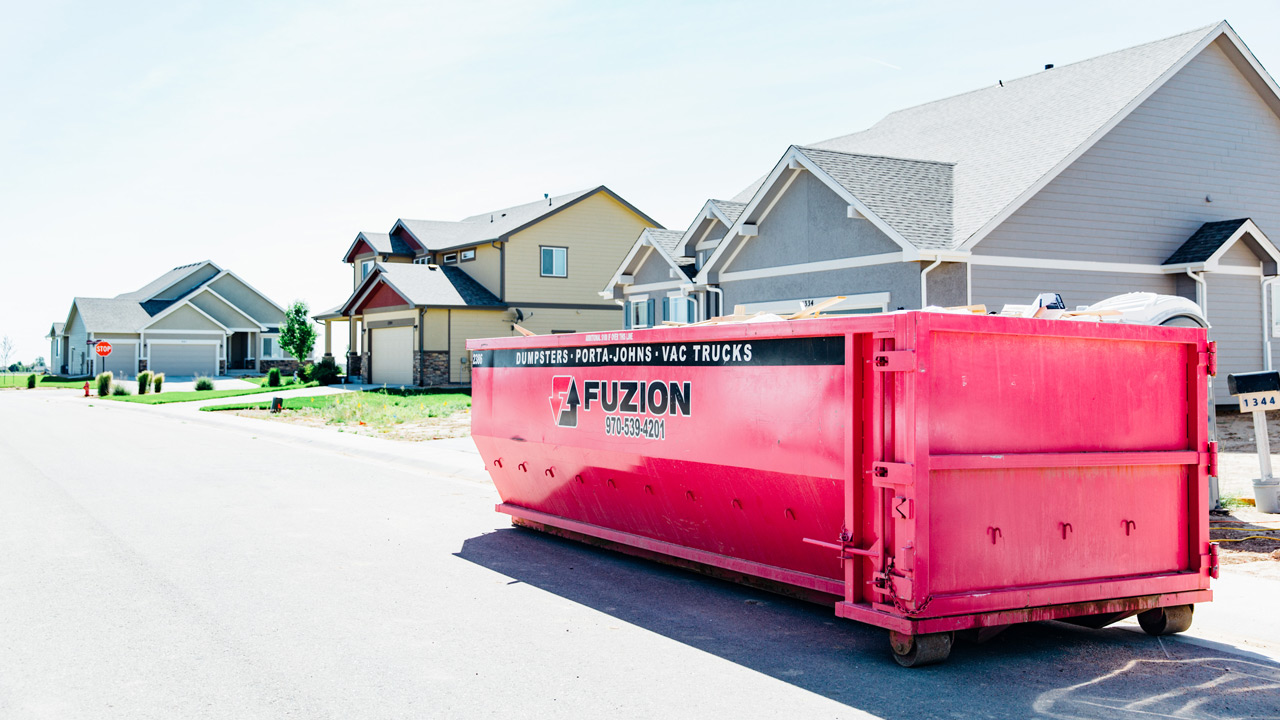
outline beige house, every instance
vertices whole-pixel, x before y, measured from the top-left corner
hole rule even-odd
[[[453,221],[397,220],[389,233],[359,233],[343,258],[352,268],[353,292],[344,303],[315,318],[326,325],[325,354],[332,357],[333,323],[349,323],[348,374],[372,383],[424,386],[470,383],[470,369],[465,346],[467,339],[515,334],[515,323],[538,334],[614,329],[621,323],[621,307],[597,293],[627,253],[637,234],[658,224],[603,185],[598,187]]]

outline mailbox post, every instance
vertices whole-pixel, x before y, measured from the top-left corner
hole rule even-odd
[[[1280,482],[1273,478],[1266,413],[1272,410],[1280,410],[1280,371],[1262,371],[1228,375],[1228,391],[1239,400],[1241,412],[1252,412],[1260,467],[1260,477],[1254,481],[1255,502],[1260,511],[1272,513],[1280,512]]]

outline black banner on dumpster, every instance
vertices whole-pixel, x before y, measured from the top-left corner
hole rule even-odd
[[[789,366],[842,365],[845,361],[843,336],[827,337],[779,338],[662,343],[634,343],[611,345],[545,348],[484,350],[471,351],[472,368],[651,366]]]

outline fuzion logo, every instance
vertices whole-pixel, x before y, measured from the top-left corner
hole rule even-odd
[[[576,377],[567,376],[553,376],[550,403],[555,424],[560,427],[577,428],[579,411],[590,412],[594,404],[605,412],[605,434],[658,439],[665,439],[665,416],[691,416],[691,383],[687,381],[619,381],[585,380],[580,393]]]

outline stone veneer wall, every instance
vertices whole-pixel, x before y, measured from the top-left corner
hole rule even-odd
[[[139,359],[139,372],[145,372],[148,368],[148,359]]]
[[[218,371],[219,376],[225,376],[227,371],[226,364],[226,359],[222,360],[219,360]]]
[[[445,351],[425,351],[414,353],[414,360],[413,375],[415,384],[421,386],[438,386],[447,384],[449,380],[449,353]]]
[[[279,368],[281,375],[291,375],[299,369],[299,364],[297,360],[291,358],[280,360],[259,360],[259,371],[263,373],[269,372],[273,368]]]
[[[372,369],[371,356],[370,352],[367,351],[362,354],[361,363],[363,382],[370,384],[372,384]]]
[[[361,368],[362,368],[361,355],[354,353],[348,353],[346,359],[346,373],[349,379],[362,375]]]

